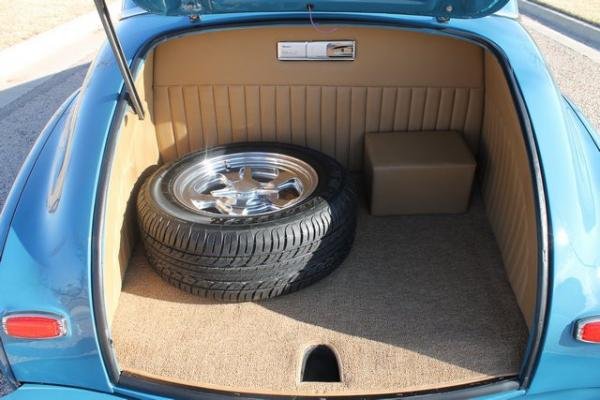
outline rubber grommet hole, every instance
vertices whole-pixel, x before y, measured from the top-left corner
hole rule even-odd
[[[328,345],[319,345],[309,349],[305,355],[302,369],[301,382],[341,382],[340,375],[340,370],[338,360],[333,350]]]

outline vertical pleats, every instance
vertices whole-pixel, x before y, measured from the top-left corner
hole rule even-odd
[[[366,119],[365,108],[366,110],[367,93],[367,89],[363,87],[354,87],[351,89],[350,114],[350,127],[349,150],[349,168],[352,170],[358,170],[362,168],[363,162],[363,140],[365,129]]]
[[[412,96],[412,88],[398,88],[397,93],[395,110],[394,123],[393,131],[407,131],[410,117],[411,104]]]
[[[468,101],[469,91],[466,89],[460,88],[462,89],[456,89],[454,99],[451,119],[450,128],[452,130],[463,131],[464,127]]]
[[[244,98],[246,113],[246,118],[247,140],[250,141],[259,141],[262,135],[261,132],[261,120],[260,97],[260,91],[259,86],[245,86]]]
[[[226,143],[245,141],[273,141],[310,147],[336,158],[339,162],[353,170],[362,168],[363,138],[366,132],[445,130],[451,129],[463,132],[473,151],[477,150],[483,110],[483,90],[478,88],[370,87],[349,87],[286,85],[205,85],[201,86],[155,87],[155,110],[158,140],[164,160],[172,160],[191,151]]]
[[[425,106],[427,93],[427,89],[423,88],[416,88],[412,90],[408,126],[408,131],[417,131],[422,130],[424,113]]]
[[[481,131],[481,136],[473,134],[482,117],[484,95],[482,90],[471,90],[469,94],[460,94],[460,100],[456,103],[455,112],[465,112],[464,125],[465,138],[473,143],[479,143],[479,165],[481,188],[489,219],[502,254],[506,272],[520,307],[528,324],[531,325],[534,315],[537,285],[537,241],[534,197],[526,149],[518,117],[512,101],[512,97],[503,77],[503,73],[497,63],[489,61],[486,65],[486,84],[485,117]]]
[[[335,87],[322,87],[321,92],[321,142],[320,151],[332,157],[335,157],[335,143],[336,139],[335,135],[336,129],[336,109],[337,95]]]
[[[229,89],[229,99],[232,135],[232,140],[235,142],[247,141],[248,137],[247,130],[246,111],[244,87],[242,86],[231,86]]]
[[[396,103],[397,89],[395,88],[383,88],[381,106],[379,126],[379,132],[389,132],[394,130],[395,104]]]
[[[187,129],[189,137],[189,141],[190,151],[196,151],[203,148],[204,144],[204,134],[202,128],[202,124],[200,104],[198,89],[196,86],[188,86],[183,88],[183,93],[185,112],[187,123]]]
[[[449,130],[451,122],[452,116],[452,112],[454,107],[455,89],[443,88],[440,94],[440,101],[438,111],[438,115],[436,121],[436,130]]]
[[[482,147],[485,151],[482,155],[485,161],[482,171],[482,188],[489,218],[496,235],[503,257],[508,277],[528,323],[531,321],[535,299],[531,297],[536,284],[536,253],[535,215],[533,211],[533,198],[524,149],[524,145],[521,138],[517,138],[516,134],[508,132],[502,122],[507,120],[497,112],[490,111],[486,124]],[[514,173],[521,170],[521,174]]]
[[[277,114],[276,116],[275,87],[273,86],[260,86],[260,102],[261,134],[262,141],[268,141],[272,142],[276,141],[276,122]]]
[[[291,143],[291,107],[290,92],[291,90],[289,86],[278,86],[276,89],[276,141],[283,143]]]
[[[310,148],[320,150],[321,144],[321,89],[320,87],[309,86],[306,90],[306,137],[307,135],[306,145]]]
[[[473,89],[469,91],[469,100],[467,104],[467,109],[463,131],[468,144],[470,145],[471,149],[475,150],[479,148],[479,143],[481,135],[481,130],[483,117],[484,97],[484,89]]]
[[[306,129],[307,124],[306,117],[307,100],[306,99],[306,86],[292,86],[290,95],[291,121],[291,125],[292,143],[301,146],[306,146],[307,142],[306,135],[307,130]]]
[[[173,131],[171,110],[169,94],[169,88],[165,87],[158,87],[155,92],[155,121],[157,136],[157,141],[163,160],[167,162],[177,159],[178,153],[175,144],[175,137]]]
[[[178,154],[187,154],[190,150],[188,139],[187,123],[183,97],[183,88],[178,86],[169,88],[169,102],[171,110],[172,122],[172,129],[174,133],[175,145]]]
[[[204,135],[204,142],[206,147],[211,147],[217,145],[218,143],[217,124],[216,111],[213,92],[213,87],[199,87],[201,117],[202,121],[202,127]]]
[[[336,123],[335,146],[335,157],[343,166],[348,167],[349,165],[350,129],[351,97],[351,88],[347,87],[337,88],[336,101],[337,105],[336,112]]]
[[[381,108],[382,96],[383,92],[382,88],[376,87],[368,87],[367,90],[367,97],[365,111],[365,132],[379,132],[379,124],[381,113]]]
[[[213,90],[216,114],[217,126],[217,141],[219,145],[233,142],[232,141],[231,111],[229,99],[229,92],[227,86],[215,86]]]
[[[427,91],[423,116],[422,130],[435,130],[440,102],[441,94],[441,90],[438,88],[428,88]]]

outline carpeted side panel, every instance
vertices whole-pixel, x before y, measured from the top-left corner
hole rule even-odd
[[[432,216],[373,217],[361,208],[356,240],[351,254],[342,266],[326,279],[297,293],[258,303],[225,304],[194,297],[164,283],[148,265],[139,247],[127,271],[112,331],[118,361],[122,369],[192,385],[247,392],[289,394],[355,394],[404,392],[458,385],[518,373],[527,335],[527,329],[504,272],[499,252],[487,220],[480,197],[476,196],[468,213],[462,215]],[[300,367],[304,350],[313,344],[331,344],[341,360],[342,383],[299,383]]]

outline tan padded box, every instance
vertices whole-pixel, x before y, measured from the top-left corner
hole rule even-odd
[[[418,132],[369,133],[365,137],[365,161],[366,173],[370,189],[371,214],[378,215],[453,213],[465,212],[468,206],[476,162],[461,134],[453,131],[443,131],[429,132]]]

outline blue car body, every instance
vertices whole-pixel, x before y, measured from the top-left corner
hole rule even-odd
[[[126,106],[123,96],[123,80],[109,46],[105,44],[90,68],[82,88],[61,107],[43,131],[25,163],[6,202],[0,220],[0,316],[16,311],[41,310],[66,316],[70,334],[52,341],[19,340],[0,334],[0,370],[16,387],[7,399],[103,399],[126,398],[154,399],[169,398],[169,393],[129,387],[121,382],[106,344],[107,331],[98,313],[95,265],[99,248],[98,225],[104,199],[105,169],[110,160],[111,135]],[[516,19],[509,17],[515,6],[511,2],[502,13],[475,19],[453,19],[443,21],[427,16],[339,12],[319,12],[318,19],[391,26],[401,29],[425,29],[434,34],[455,35],[479,42],[491,49],[502,61],[522,114],[536,171],[537,199],[540,208],[539,225],[543,250],[540,277],[542,303],[519,380],[490,384],[487,392],[455,391],[452,396],[478,396],[489,399],[585,399],[600,398],[600,345],[577,342],[573,336],[574,322],[582,318],[600,315],[600,139],[581,114],[558,90],[539,51],[528,34]],[[212,14],[192,23],[186,16],[168,17],[149,14],[127,3],[117,30],[126,57],[134,72],[144,53],[153,43],[185,31],[216,29],[241,25],[302,21],[308,19],[305,12],[255,12]],[[205,392],[202,397],[230,397],[227,393]]]

